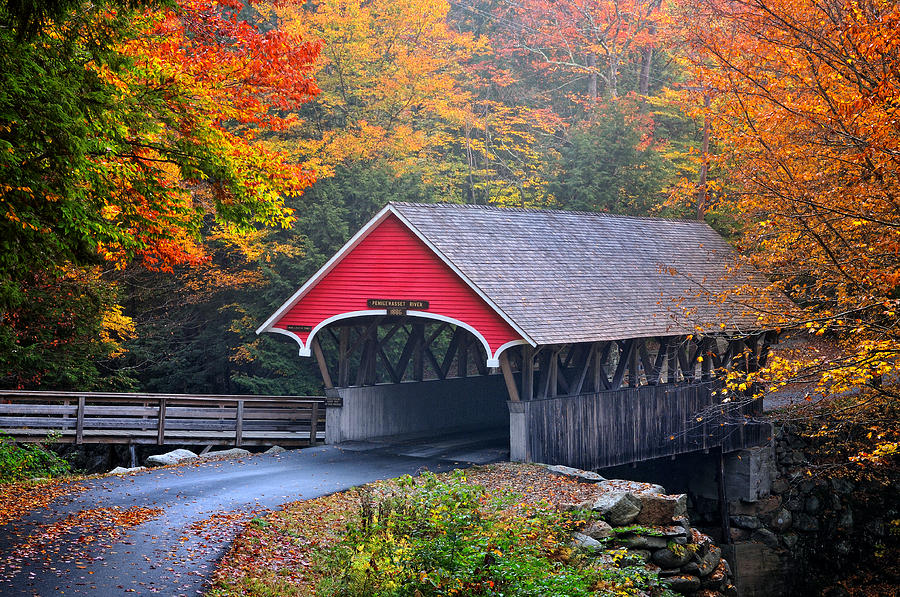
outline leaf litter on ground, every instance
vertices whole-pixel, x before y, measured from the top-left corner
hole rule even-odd
[[[263,595],[314,596],[322,572],[314,565],[317,550],[327,549],[341,540],[348,523],[356,517],[360,503],[360,490],[382,495],[398,489],[397,480],[389,480],[314,499],[285,504],[282,509],[252,520],[221,561],[213,576],[210,597],[228,597],[240,595]],[[514,494],[518,500],[509,507],[534,506],[542,503],[563,504],[579,504],[596,497],[599,487],[552,474],[540,465],[526,465],[514,463],[500,463],[491,465],[471,467],[465,471],[466,483],[483,486],[487,493],[495,495]],[[450,473],[442,473],[438,478],[448,478]],[[607,489],[617,489],[613,484]]]

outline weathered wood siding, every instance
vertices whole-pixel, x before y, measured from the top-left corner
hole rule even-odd
[[[722,405],[717,413],[706,413],[701,422],[697,420],[699,413],[719,402],[712,394],[713,384],[681,385],[665,384],[581,395],[560,397],[523,402],[528,439],[528,459],[535,462],[562,464],[588,469],[594,469],[719,447],[727,452],[766,443],[771,435],[771,425],[756,421],[744,414],[741,407]]]

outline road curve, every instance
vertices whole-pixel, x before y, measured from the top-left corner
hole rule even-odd
[[[256,455],[240,459],[199,463],[85,481],[86,490],[60,498],[50,506],[0,528],[0,595],[50,596],[75,594],[104,596],[136,595],[194,596],[205,592],[212,571],[241,527],[257,511],[273,509],[285,503],[324,495],[369,482],[427,470],[438,472],[455,468],[457,464],[436,458],[410,457],[375,451],[352,451],[325,446],[270,455]],[[159,509],[145,521],[124,531],[78,522],[90,519],[90,514],[106,512],[127,513],[143,508]]]

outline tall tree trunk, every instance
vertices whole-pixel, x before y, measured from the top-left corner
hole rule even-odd
[[[489,157],[490,141],[488,117],[488,107],[485,103],[484,114],[484,161],[485,183],[485,205],[490,204],[490,183],[488,179],[489,177]]]
[[[467,118],[465,128],[466,150],[468,173],[468,202],[472,204],[476,204],[473,174],[473,163],[475,159],[471,145],[471,126]]]
[[[590,68],[588,88],[589,96],[592,101],[596,101],[598,97],[598,76],[596,68],[597,59],[595,54],[591,53],[587,58],[588,67]]]
[[[639,80],[639,92],[643,95],[649,95],[649,84],[650,74],[653,56],[653,47],[647,47],[643,52],[641,70]],[[647,13],[648,19],[655,10],[659,9],[661,5],[661,0],[650,0],[648,3]],[[651,19],[648,29],[648,33],[653,39],[657,32],[657,28]]]
[[[653,52],[653,47],[649,47],[644,50],[642,60],[641,70],[639,80],[639,93],[642,95],[649,95],[649,82]],[[651,33],[655,33],[655,28],[651,29]]]
[[[697,196],[697,220],[703,220],[708,206],[708,187],[707,183],[709,159],[709,142],[710,136],[709,111],[711,104],[711,97],[708,91],[704,94],[704,112],[703,135],[700,174],[700,179],[698,183]]]
[[[609,71],[607,83],[607,87],[610,97],[617,98],[617,74],[619,61],[619,57],[617,53],[614,53],[610,58],[609,67]]]

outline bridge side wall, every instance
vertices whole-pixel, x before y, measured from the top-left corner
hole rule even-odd
[[[697,421],[698,413],[718,403],[718,398],[711,394],[717,383],[700,384],[663,384],[573,396],[509,403],[511,426],[511,458],[515,460],[567,465],[590,470],[721,447],[724,452],[731,452],[752,446],[767,445],[771,436],[771,426],[746,417],[744,411],[752,408],[736,406],[703,413],[703,420]]]
[[[442,432],[505,426],[509,422],[506,387],[501,374],[475,377],[329,389],[328,395],[342,398],[342,407],[328,407],[326,422],[326,443],[333,443],[409,433]]]

